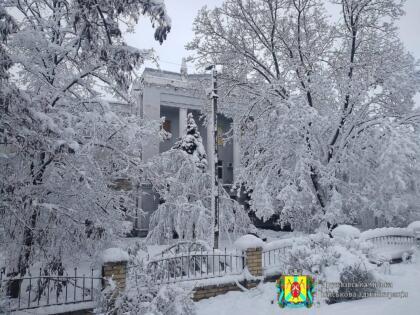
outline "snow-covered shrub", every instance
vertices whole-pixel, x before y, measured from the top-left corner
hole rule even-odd
[[[358,264],[356,265],[351,265],[344,268],[340,274],[340,285],[335,292],[328,297],[327,302],[329,304],[337,303],[341,302],[361,299],[365,296],[377,291],[377,288],[371,284],[375,283],[375,278],[371,270],[370,270],[363,264]]]
[[[110,285],[103,291],[99,308],[95,310],[96,314],[111,315],[135,315],[139,314],[150,315],[196,315],[195,306],[190,296],[192,292],[179,286],[171,285],[157,286],[150,282],[148,275],[146,275],[142,265],[136,270],[130,269],[128,277],[127,286],[125,290],[121,292],[117,289],[114,282],[110,280]]]
[[[349,239],[359,238],[360,236],[360,230],[354,226],[348,225],[343,224],[338,226],[332,231],[332,235],[334,238]]]
[[[158,288],[151,288],[145,287],[131,288],[122,294],[115,296],[115,293],[111,293],[108,297],[115,298],[115,302],[108,305],[103,314],[109,315],[113,314],[118,315],[122,314],[127,315],[145,314],[156,315],[191,315],[195,314],[195,307],[187,291],[182,288],[175,285],[168,285]]]
[[[360,266],[370,271],[370,265],[366,255],[370,249],[369,244],[353,239],[340,239],[330,238],[327,234],[320,233],[297,239],[293,241],[290,250],[286,250],[284,254],[280,254],[279,258],[282,263],[279,271],[283,273],[288,273],[296,270],[315,275],[318,279],[331,282],[336,282],[340,281],[340,275],[347,269],[356,266]]]
[[[295,243],[289,251],[286,251],[286,255],[280,257],[282,263],[282,272],[288,273],[291,270],[300,270],[304,272],[314,272],[319,273],[326,267],[336,264],[339,257],[339,254],[333,246],[333,242],[328,235],[319,233],[319,234],[310,235],[309,237],[300,239]]]

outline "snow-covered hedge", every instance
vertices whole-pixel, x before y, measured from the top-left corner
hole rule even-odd
[[[420,232],[420,221],[415,221],[411,223],[407,226],[407,230],[408,229],[412,231],[416,231]]]
[[[334,238],[344,238],[342,239],[351,238],[359,238],[361,233],[359,229],[350,225],[338,225],[332,232],[332,234]]]

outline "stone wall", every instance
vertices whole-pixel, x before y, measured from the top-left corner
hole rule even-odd
[[[223,294],[224,294],[230,291],[241,291],[240,287],[235,283],[224,283],[226,284],[213,285],[205,286],[197,288],[193,291],[193,301],[198,301]],[[242,286],[248,289],[254,288],[258,285],[259,281],[254,280],[250,281],[245,280],[239,282]]]

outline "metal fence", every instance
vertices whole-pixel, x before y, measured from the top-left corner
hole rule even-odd
[[[163,256],[149,261],[147,265],[147,269],[152,278],[155,283],[161,284],[195,280],[226,276],[227,275],[234,275],[242,273],[245,266],[245,257],[243,253],[238,251],[227,251],[226,249],[223,251],[219,250],[207,251],[200,250],[200,251],[181,253],[168,257]]]
[[[281,257],[286,255],[286,252],[292,247],[290,246],[286,246],[282,247],[265,251],[262,252],[262,264],[263,268],[268,267],[279,265],[281,262]]]
[[[56,276],[42,275],[41,269],[38,276],[13,277],[11,278],[6,277],[4,269],[0,274],[0,290],[6,293],[7,298],[6,309],[11,312],[20,310],[24,310],[56,305],[61,305],[81,303],[94,301],[100,289],[101,283],[103,279],[99,277],[94,277],[94,272],[92,269],[89,276],[77,274],[77,268],[74,268],[74,275]]]

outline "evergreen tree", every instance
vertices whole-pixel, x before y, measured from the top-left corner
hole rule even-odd
[[[207,167],[207,162],[205,150],[203,145],[201,136],[198,130],[198,127],[193,117],[192,113],[188,113],[187,120],[186,134],[178,141],[177,141],[173,147],[173,149],[178,149],[182,150],[186,152],[192,156],[193,160],[199,169],[200,168],[204,173]]]

